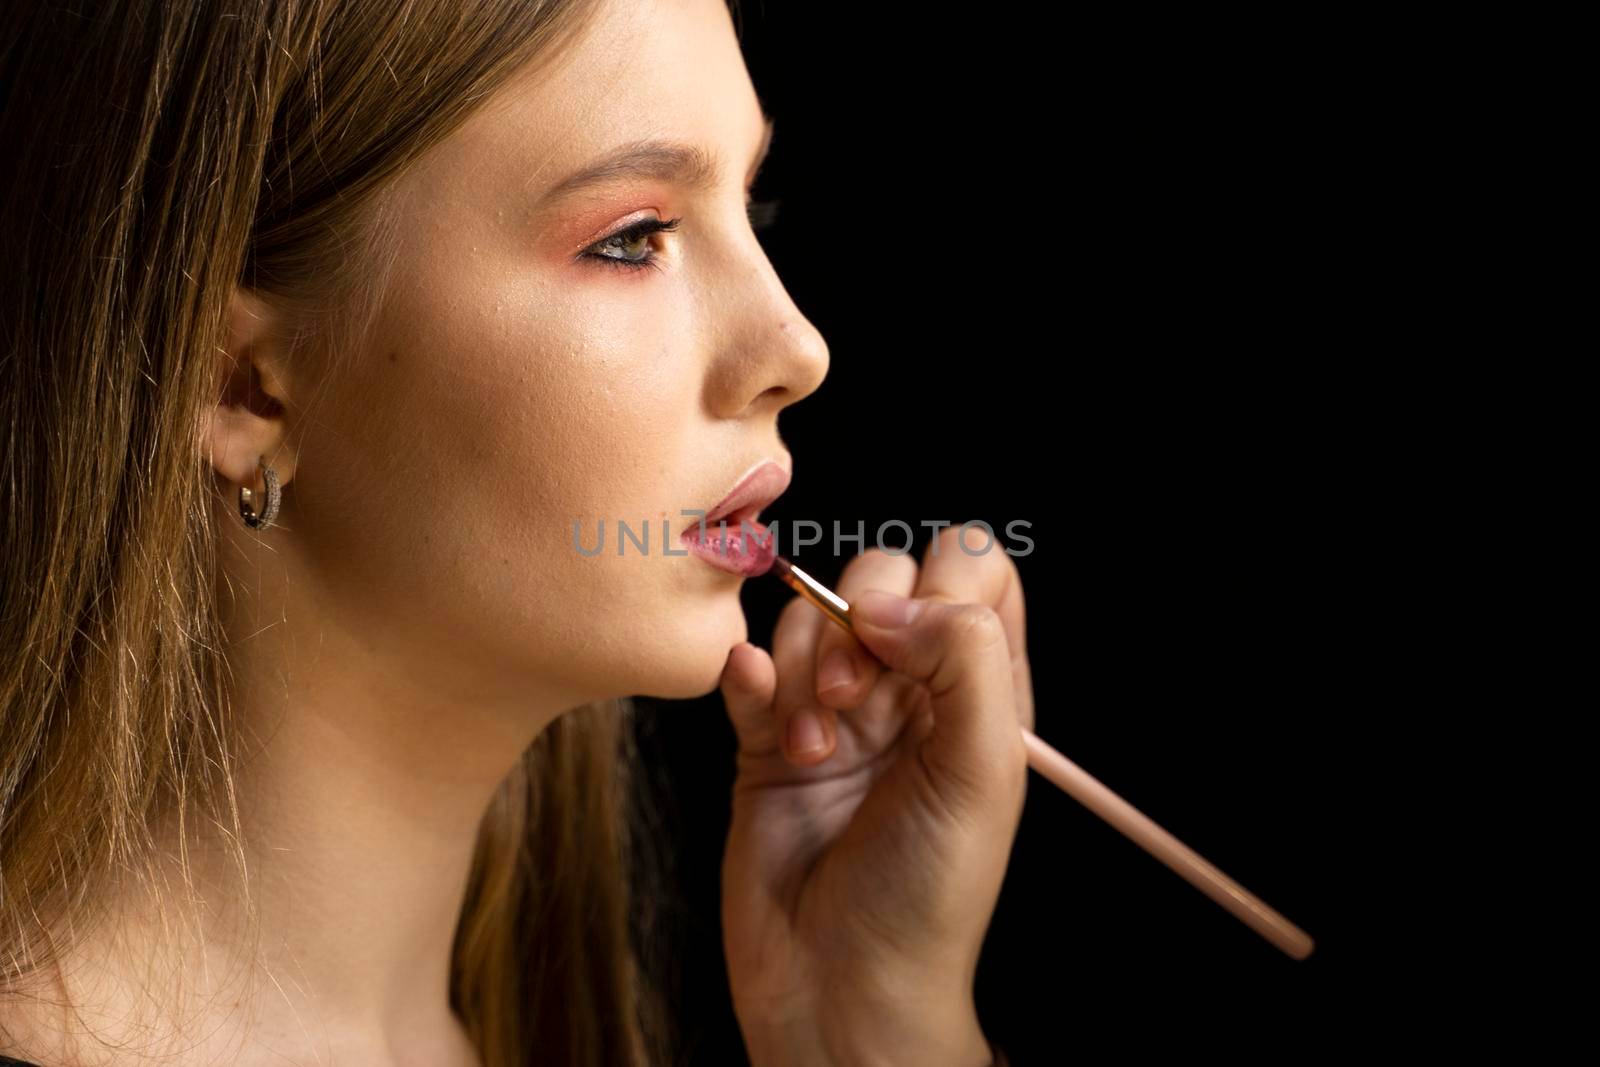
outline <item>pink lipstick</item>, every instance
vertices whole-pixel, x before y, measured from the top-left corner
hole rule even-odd
[[[791,479],[790,471],[775,460],[765,460],[747,473],[724,498],[706,512],[705,520],[695,522],[680,536],[680,542],[695,555],[716,567],[747,578],[763,574],[771,567],[775,552],[774,539],[769,530],[757,520],[759,512],[785,491]]]

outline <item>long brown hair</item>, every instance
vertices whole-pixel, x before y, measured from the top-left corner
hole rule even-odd
[[[216,351],[226,343],[226,305],[234,285],[247,286],[294,313],[296,358],[334,359],[361,343],[392,259],[382,204],[391,178],[457,127],[513,70],[547,55],[587,24],[593,0],[100,0],[7,4],[0,18],[0,141],[10,159],[0,201],[0,679],[0,994],[19,996],[64,957],[64,932],[92,928],[99,904],[122,872],[154,869],[152,825],[170,814],[229,827],[236,851],[244,835],[231,789],[240,729],[230,718],[219,586],[218,489],[195,432],[220,387]],[[620,699],[570,711],[546,728],[504,781],[482,823],[452,958],[451,1000],[489,1067],[660,1063],[669,1060],[668,1019],[641,948],[646,921],[629,886],[653,861],[632,806],[632,702]]]

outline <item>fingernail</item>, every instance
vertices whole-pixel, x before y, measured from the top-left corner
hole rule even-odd
[[[854,682],[857,676],[855,665],[848,653],[844,649],[834,648],[825,658],[818,677],[818,694],[847,686]]]
[[[826,742],[821,724],[816,715],[810,712],[799,712],[791,718],[789,729],[790,750],[793,754],[803,755],[818,751],[825,747]]]
[[[850,615],[860,618],[870,624],[882,627],[902,627],[912,622],[923,607],[923,603],[912,598],[902,597],[879,590],[865,590],[859,594],[850,606]]]

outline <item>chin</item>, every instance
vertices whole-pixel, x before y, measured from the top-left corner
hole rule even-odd
[[[654,667],[636,691],[638,695],[666,699],[690,699],[704,696],[717,690],[730,650],[748,638],[747,622],[738,599],[735,595],[719,598],[719,603],[702,611],[680,616],[665,625],[663,630],[671,636],[661,649],[653,649],[649,662]]]

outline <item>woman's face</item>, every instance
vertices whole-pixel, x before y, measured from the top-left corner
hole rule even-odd
[[[691,509],[709,510],[760,460],[793,467],[776,425],[780,410],[816,390],[827,370],[828,346],[790,298],[749,225],[746,200],[767,128],[723,0],[627,0],[606,3],[583,35],[550,66],[520,75],[400,180],[394,203],[399,221],[399,259],[372,345],[319,387],[293,487],[300,548],[343,620],[382,646],[389,670],[452,682],[462,696],[540,688],[576,702],[611,695],[692,696],[714,690],[729,649],[747,636],[738,594],[743,578],[690,555],[664,554],[662,523],[670,520],[674,554]],[[687,174],[618,168],[601,180],[555,195],[563,181],[628,142],[673,141],[703,153],[711,168],[696,185]],[[678,220],[675,230],[628,239],[607,239],[644,220]],[[648,519],[647,553],[630,540],[618,556],[618,521],[640,536]],[[586,557],[574,545],[574,523],[591,551],[603,519],[603,552]]]

